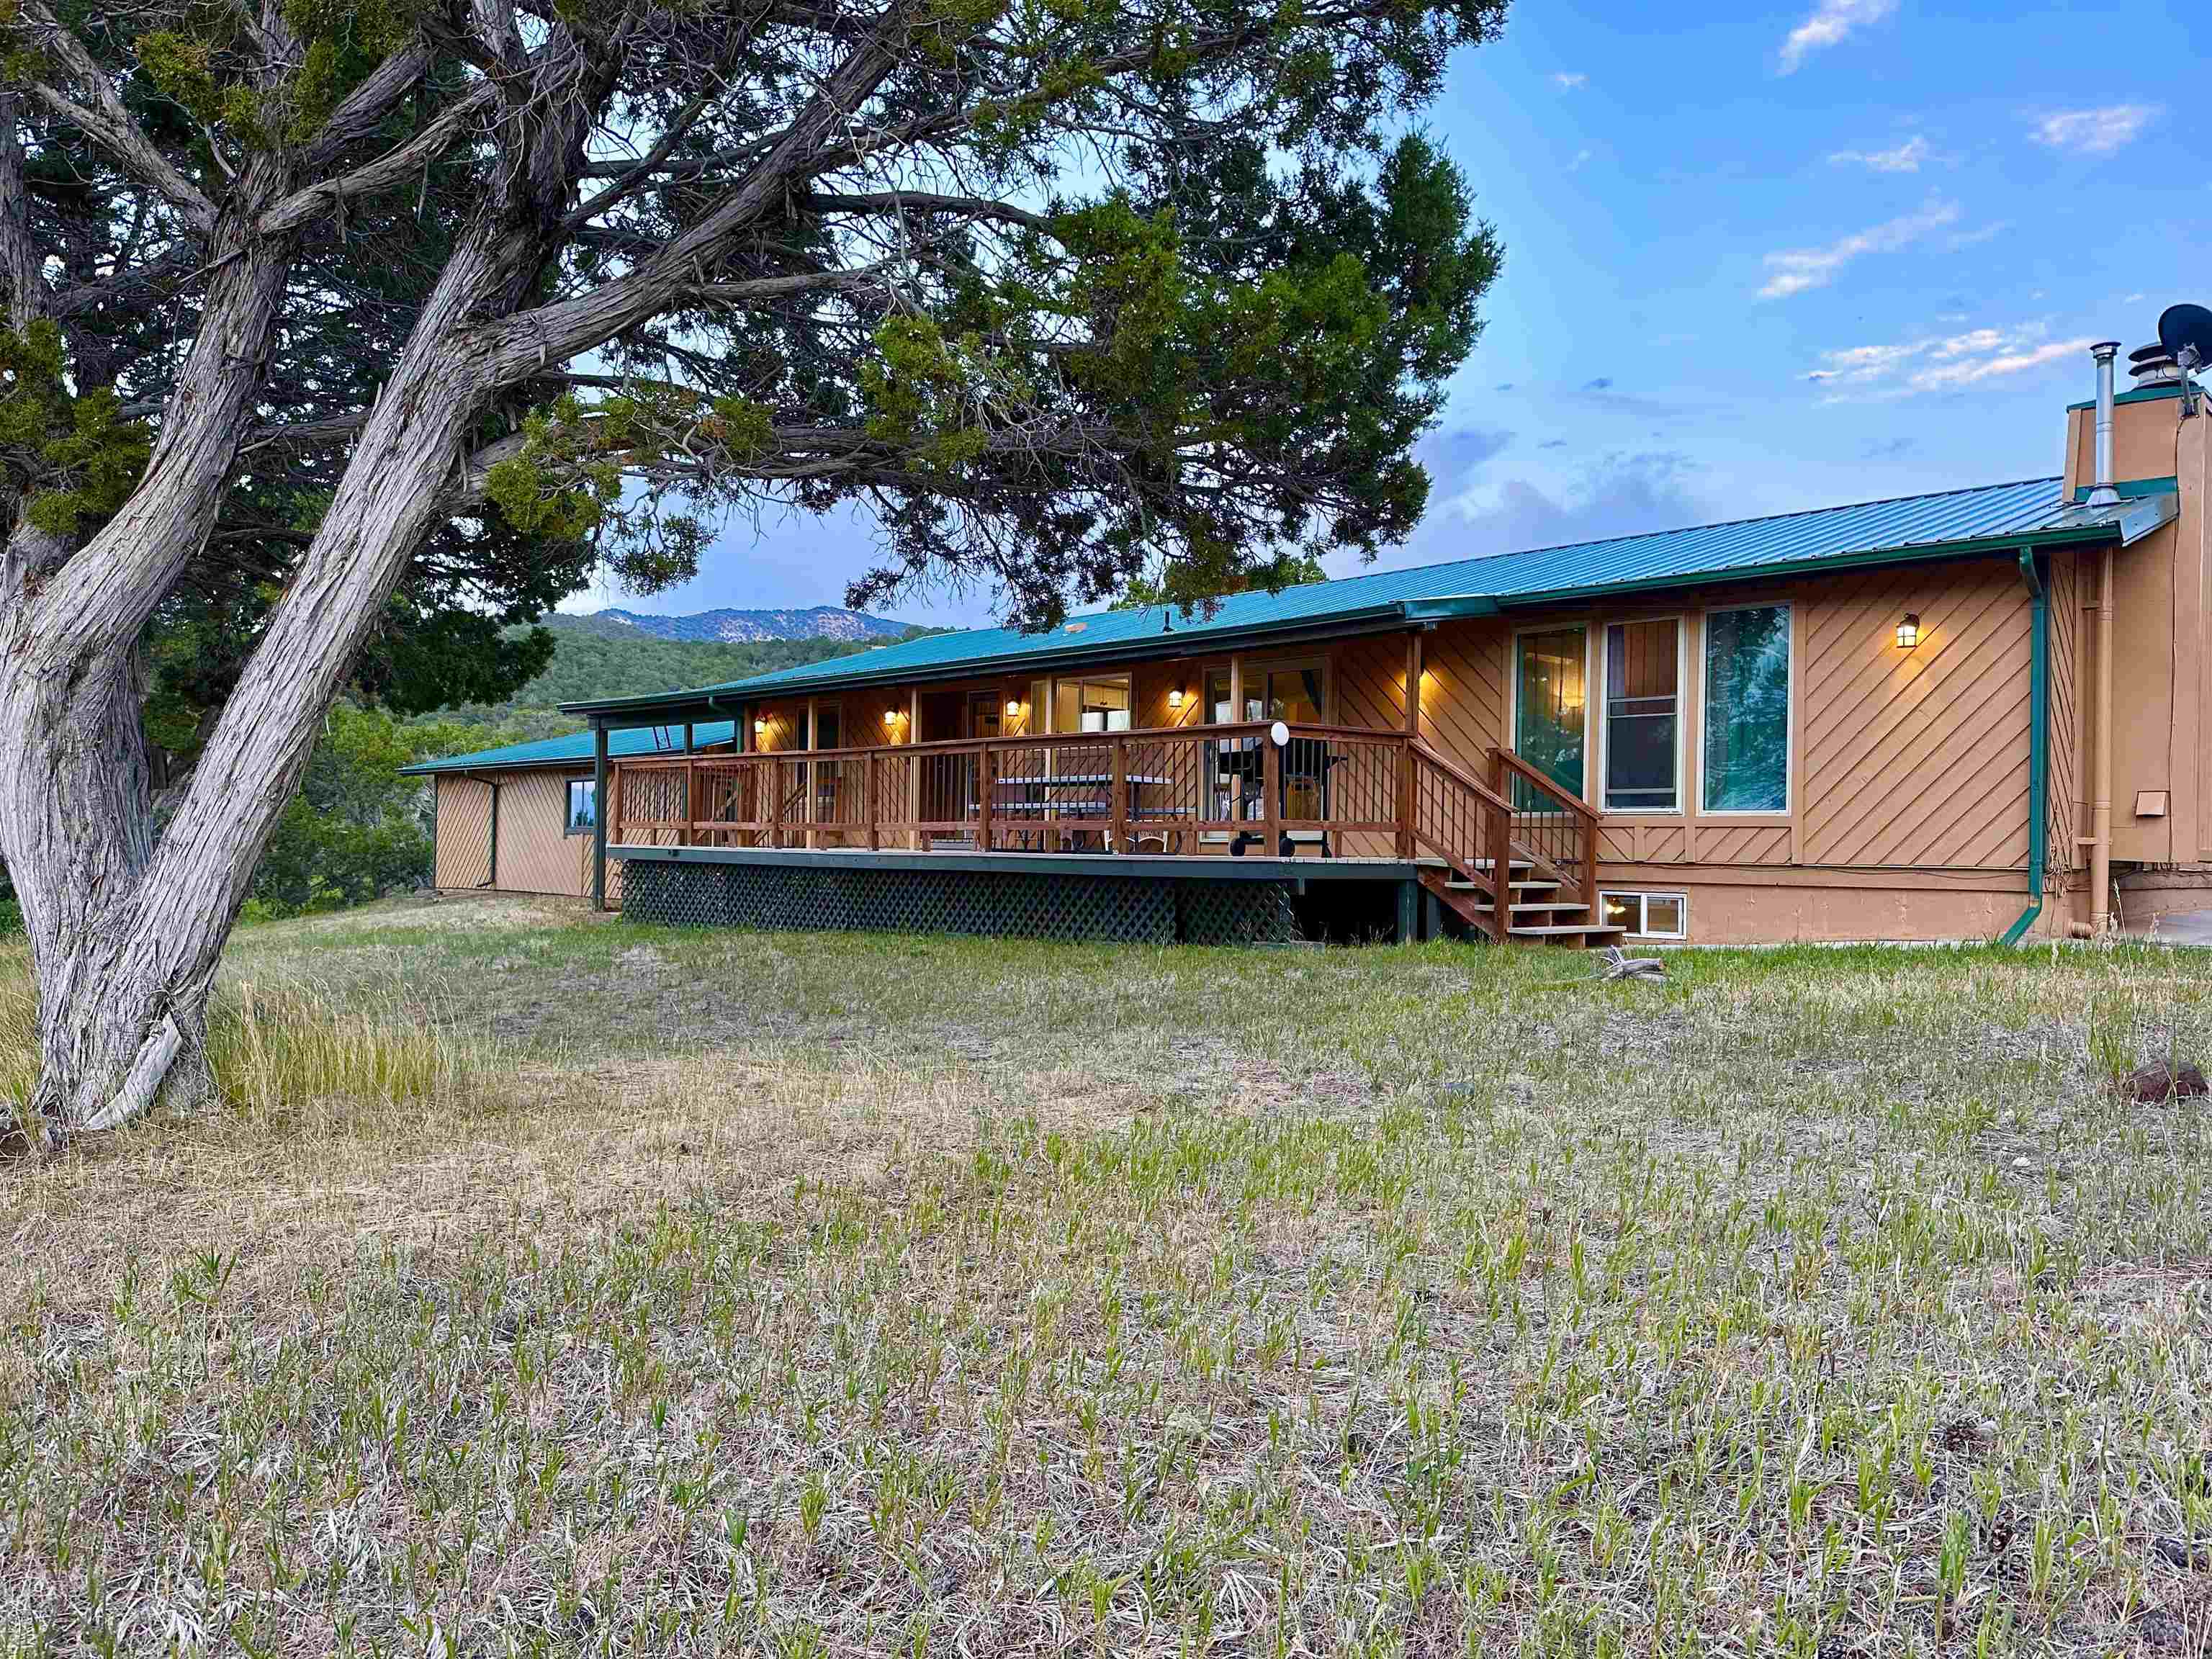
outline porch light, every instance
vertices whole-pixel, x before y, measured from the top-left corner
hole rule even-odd
[[[1008,720],[1019,718],[1022,705],[1018,699],[1009,698],[1005,706],[1005,715]]]
[[[1907,613],[1897,626],[1896,641],[1899,649],[1909,651],[1914,649],[1919,641],[1920,623],[1917,614]]]
[[[752,728],[756,736],[765,735],[768,728],[768,723],[764,718],[757,717],[753,721]]]
[[[883,714],[883,722],[887,726],[896,726],[900,717],[900,712],[894,708],[886,708]]]
[[[1170,689],[1167,700],[1169,708],[1172,711],[1180,711],[1185,701],[1185,693],[1179,688]]]

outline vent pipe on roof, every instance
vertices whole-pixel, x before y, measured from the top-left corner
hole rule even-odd
[[[2114,362],[2120,345],[2118,341],[2104,341],[2090,346],[2096,367],[2094,470],[2094,484],[2087,503],[2096,507],[2116,505],[2119,499],[2113,480]]]

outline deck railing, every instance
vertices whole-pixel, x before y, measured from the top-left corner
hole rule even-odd
[[[1516,757],[1491,750],[1488,781],[1468,775],[1410,734],[1340,725],[1258,723],[985,739],[868,748],[621,760],[613,765],[608,839],[616,845],[1066,852],[1249,853],[1321,856],[1437,857],[1499,891],[1516,861],[1534,866],[1584,903],[1595,894],[1595,811]]]

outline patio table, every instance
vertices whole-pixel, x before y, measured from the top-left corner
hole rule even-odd
[[[994,780],[993,814],[1042,820],[1056,816],[1066,819],[1068,833],[1104,832],[1103,820],[1110,818],[1112,774],[1095,771],[1048,775],[999,776]],[[1132,772],[1124,777],[1130,793],[1128,810],[1131,819],[1159,815],[1142,807],[1139,791],[1169,786],[1174,781],[1169,776]],[[1068,791],[1078,792],[1073,799],[1068,798]]]

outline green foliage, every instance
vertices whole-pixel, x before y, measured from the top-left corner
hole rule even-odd
[[[151,442],[144,425],[121,418],[119,400],[112,389],[102,387],[77,395],[70,389],[62,331],[50,320],[39,319],[22,331],[0,331],[0,456],[12,478],[29,493],[25,512],[33,523],[51,535],[66,538],[116,513],[143,475]]]
[[[485,496],[510,526],[524,534],[563,540],[580,539],[598,528],[610,503],[619,497],[622,483],[621,470],[604,452],[602,437],[586,429],[581,406],[572,398],[550,408],[533,411],[526,418],[522,452],[495,463],[486,473]]]
[[[482,739],[482,732],[447,724],[404,726],[389,713],[341,702],[335,708],[309,762],[300,792],[289,805],[256,874],[251,896],[258,915],[288,915],[363,902],[391,891],[423,884],[431,876],[434,848],[422,781],[397,775],[399,766]]]
[[[1237,579],[1236,585],[1223,593],[1256,591],[1279,592],[1282,588],[1328,580],[1328,574],[1321,561],[1311,554],[1291,551],[1267,563],[1252,568]],[[1179,594],[1171,569],[1138,575],[1127,583],[1114,609],[1121,610],[1172,605],[1194,608]]]
[[[550,711],[562,702],[593,697],[644,695],[716,684],[851,653],[877,642],[815,639],[744,641],[664,640],[617,623],[556,615],[545,617],[537,627],[553,641],[553,652],[542,671],[504,700],[487,699],[459,706],[453,718],[465,721],[508,721],[533,711]],[[440,752],[484,747],[488,742],[479,732]],[[532,730],[514,741],[557,734],[550,730]],[[578,730],[575,723],[563,716],[557,731]]]

